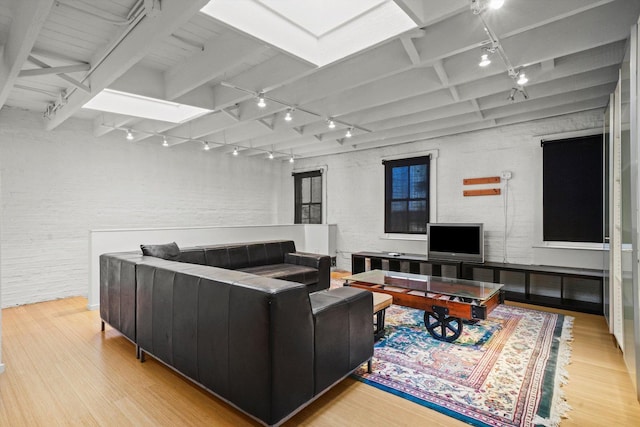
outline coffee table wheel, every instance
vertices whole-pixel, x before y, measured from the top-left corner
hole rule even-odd
[[[433,338],[441,341],[452,342],[459,338],[462,332],[463,326],[463,322],[461,318],[451,317],[445,314],[434,313],[426,311],[424,315],[424,320],[426,328]]]

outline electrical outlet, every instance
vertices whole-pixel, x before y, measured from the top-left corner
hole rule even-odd
[[[510,180],[512,177],[512,173],[509,171],[502,171],[501,174],[501,178],[504,180]]]

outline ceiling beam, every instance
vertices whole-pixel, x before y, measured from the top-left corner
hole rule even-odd
[[[106,57],[94,67],[90,76],[91,94],[75,90],[70,94],[65,105],[59,106],[45,121],[45,126],[48,131],[54,129],[74,114],[87,102],[122,75],[145,56],[159,40],[164,40],[177,30],[204,6],[209,0],[163,0],[161,4],[161,10],[146,15],[131,30],[112,50],[104,53]]]
[[[43,68],[29,69],[25,69],[20,71],[18,77],[29,77],[46,75],[55,74],[64,74],[76,72],[87,71],[90,69],[90,64],[86,63],[82,63],[84,64],[79,64],[55,67],[49,66]]]
[[[417,65],[421,63],[420,57],[411,38],[407,37],[402,37],[400,40],[407,54],[413,65]]]
[[[448,88],[455,102],[459,102],[460,101],[460,97],[458,92],[455,86],[451,86]]]
[[[541,62],[542,71],[545,72],[551,71],[554,69],[555,65],[555,61],[552,57],[552,59],[546,60]]]
[[[434,62],[432,66],[441,82],[443,87],[448,87],[449,85],[449,78],[447,73],[445,69],[444,68],[443,61],[441,60],[437,60],[439,61]]]
[[[556,116],[566,115],[566,114],[582,112],[598,109],[604,110],[609,100],[609,96],[602,98],[598,98],[571,104],[567,104],[549,109],[546,109],[538,111],[529,111],[525,113],[510,116],[499,119],[496,119],[496,125],[501,126],[517,123],[528,122],[535,120]]]
[[[470,100],[471,104],[476,112],[477,115],[479,119],[483,119],[486,117],[484,117],[481,109],[476,99],[475,98]]]
[[[202,51],[198,51],[186,60],[181,62],[165,72],[166,99],[173,100],[193,90],[243,63],[259,57],[269,48],[264,45],[246,37],[242,37],[232,30],[207,41]]]
[[[38,57],[52,59],[56,61],[64,61],[74,63],[78,63],[82,61],[76,57],[70,55],[64,54],[57,52],[53,52],[49,50],[40,48],[35,46],[31,51],[31,55],[34,55]]]
[[[78,81],[62,73],[55,73],[58,77],[67,82],[86,93],[91,93],[91,88]],[[28,61],[45,69],[53,68],[46,63],[36,58],[31,55],[28,56]]]
[[[0,63],[0,108],[4,105],[12,89],[24,63],[28,56],[49,14],[51,8],[54,2],[53,0],[32,0],[30,1],[18,1],[14,2],[13,19],[7,35]]]

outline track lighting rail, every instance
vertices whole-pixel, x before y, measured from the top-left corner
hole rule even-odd
[[[240,87],[231,83],[222,81],[220,84],[225,87],[231,88],[251,95],[259,100],[269,101],[281,105],[287,109],[288,117],[291,117],[291,113],[294,111],[300,111],[313,116],[324,119],[328,122],[332,121],[336,124],[340,124],[348,128],[355,129],[365,132],[372,132],[371,130],[360,126],[337,119],[334,117],[327,117],[321,114],[304,108],[297,105],[293,105],[283,100],[266,95],[264,91],[258,92]],[[285,121],[290,121],[287,116],[285,116]]]
[[[248,150],[252,150],[265,153],[272,159],[276,156],[289,158],[290,163],[295,157],[293,154],[281,151],[277,151],[272,149],[262,149],[258,147],[245,146],[234,143],[230,143],[208,140],[200,138],[191,138],[174,135],[168,135],[156,132],[132,129],[127,127],[113,125],[102,123],[101,126],[108,128],[125,132],[126,139],[130,141],[134,140],[134,133],[162,137],[162,147],[168,147],[186,142],[197,142],[202,144],[205,151],[209,151],[213,146],[222,147],[234,147],[233,155],[237,157],[239,149]],[[167,138],[180,140],[181,141],[175,144],[170,144]]]

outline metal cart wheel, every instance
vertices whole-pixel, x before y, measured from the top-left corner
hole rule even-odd
[[[461,318],[451,317],[443,313],[434,313],[426,311],[424,315],[424,320],[427,331],[428,330],[432,337],[438,340],[448,342],[452,342],[459,338],[463,329],[463,322]]]

